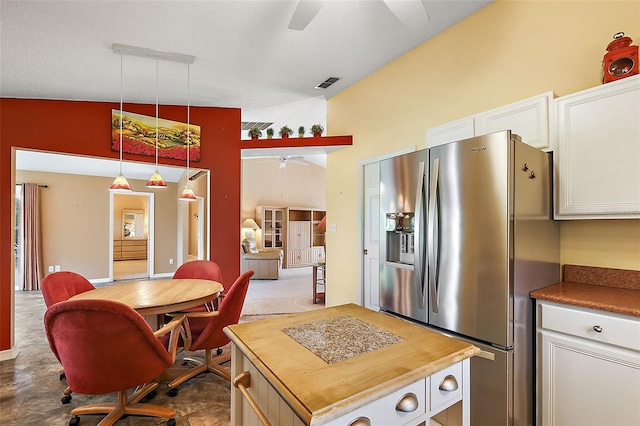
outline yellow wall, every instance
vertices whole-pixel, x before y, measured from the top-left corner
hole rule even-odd
[[[516,1],[498,0],[329,100],[327,120],[329,134],[353,134],[353,146],[329,154],[327,162],[327,200],[328,222],[337,226],[336,232],[327,232],[328,279],[331,283],[327,293],[327,305],[358,302],[359,229],[358,224],[358,161],[414,146],[424,148],[425,129],[549,91],[561,96],[601,84],[601,63],[606,47],[616,32],[623,31],[638,44],[640,40],[640,1]],[[640,220],[590,221],[562,222],[561,263],[640,269]]]

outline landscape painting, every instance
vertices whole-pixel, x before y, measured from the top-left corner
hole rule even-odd
[[[196,162],[200,161],[200,126],[189,124],[190,134],[187,147],[187,124],[159,118],[158,123],[158,157],[177,159],[186,161],[188,152],[190,161]],[[128,153],[152,156],[156,156],[156,118],[139,114],[122,111],[122,151]],[[120,152],[120,110],[112,110],[112,150]]]

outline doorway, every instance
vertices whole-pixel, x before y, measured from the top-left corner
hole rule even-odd
[[[205,236],[206,213],[204,207],[204,197],[197,196],[196,202],[180,202],[178,205],[178,228],[177,261],[179,265],[192,260],[197,260],[208,259],[207,244]]]
[[[141,192],[134,192],[130,193],[110,193],[110,236],[110,258],[109,279],[113,281],[150,278],[153,274],[154,268],[153,262],[154,210],[153,206],[154,194]]]

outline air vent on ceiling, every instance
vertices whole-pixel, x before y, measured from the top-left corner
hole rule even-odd
[[[190,177],[189,178],[190,181],[194,181],[201,177],[207,173],[206,171],[201,170],[194,174]]]
[[[251,129],[252,128],[256,127],[260,129],[260,130],[264,130],[271,126],[274,122],[241,122],[241,129],[242,131]]]
[[[330,77],[323,82],[314,87],[317,89],[325,89],[327,88],[339,80],[341,78],[335,77]]]

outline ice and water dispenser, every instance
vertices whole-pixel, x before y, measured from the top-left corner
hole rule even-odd
[[[389,262],[414,265],[414,220],[415,216],[413,212],[398,212],[396,213],[386,213],[385,228],[387,234],[386,243],[386,261]]]

